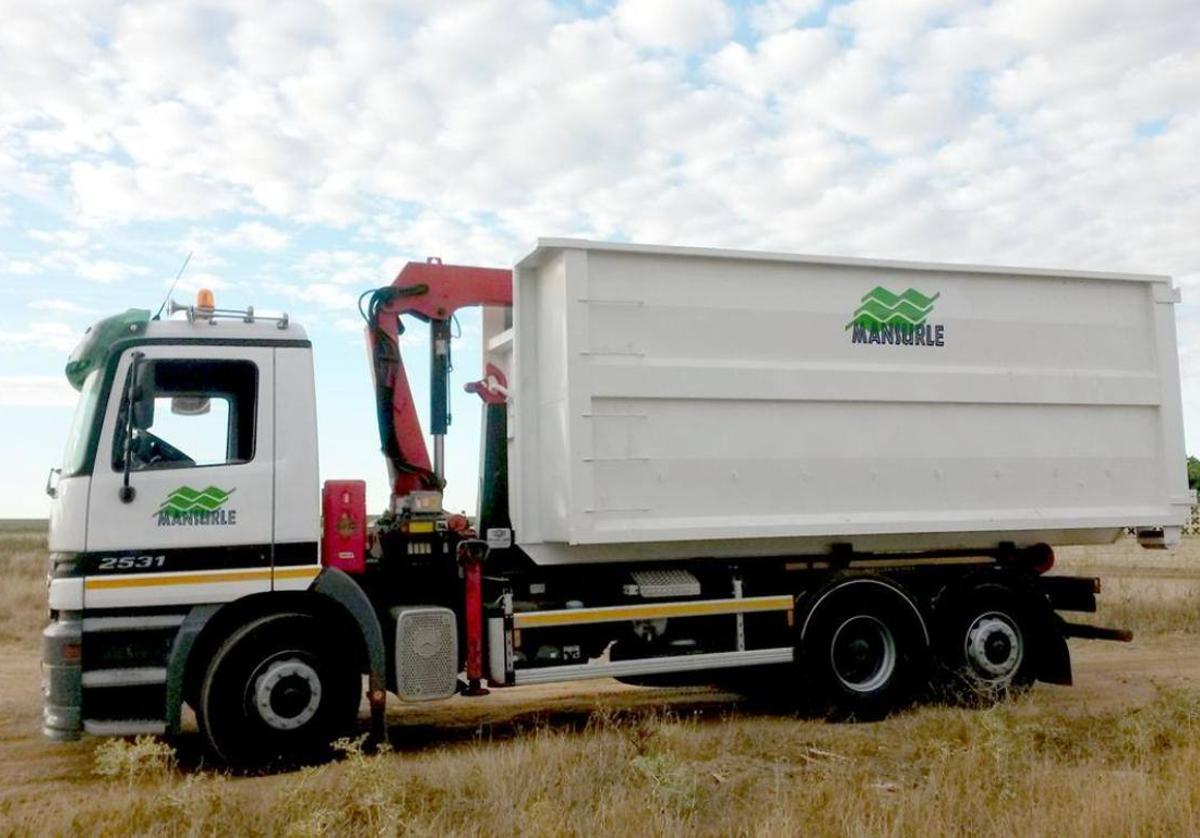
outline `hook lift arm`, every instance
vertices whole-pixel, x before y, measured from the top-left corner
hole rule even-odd
[[[404,498],[414,491],[441,491],[444,486],[444,437],[450,423],[449,389],[451,321],[457,309],[469,306],[512,306],[512,273],[508,270],[442,264],[439,259],[407,263],[390,285],[364,293],[358,303],[366,324],[366,333],[374,384],[381,446],[390,472],[392,510],[397,512]],[[400,352],[400,338],[404,330],[401,316],[411,315],[430,324],[431,378],[430,430],[434,444],[434,458],[430,460]]]

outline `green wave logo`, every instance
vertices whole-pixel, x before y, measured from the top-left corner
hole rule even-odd
[[[915,327],[923,324],[932,311],[934,303],[940,295],[927,296],[914,289],[910,288],[898,295],[881,286],[877,286],[861,298],[861,304],[855,312],[852,321],[845,326],[847,330],[856,325],[875,331],[890,325],[897,325]]]
[[[196,512],[211,512],[215,511],[224,505],[232,494],[233,490],[226,491],[211,485],[200,492],[188,486],[181,486],[168,495],[158,510],[158,514],[179,515]]]

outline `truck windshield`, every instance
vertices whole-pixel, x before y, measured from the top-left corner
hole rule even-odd
[[[84,380],[68,436],[62,464],[62,473],[63,477],[74,475],[84,470],[89,440],[94,423],[102,384],[100,369],[90,371]]]

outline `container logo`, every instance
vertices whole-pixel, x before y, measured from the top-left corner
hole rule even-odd
[[[941,292],[929,296],[911,287],[898,294],[878,285],[861,298],[860,303],[844,330],[851,331],[852,343],[940,347],[944,345],[944,325],[927,323]]]
[[[216,526],[237,525],[236,510],[227,509],[226,505],[234,490],[223,490],[211,485],[200,492],[188,486],[182,486],[169,493],[155,513],[158,526]]]

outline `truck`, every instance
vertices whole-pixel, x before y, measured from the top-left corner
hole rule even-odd
[[[360,300],[390,501],[376,518],[369,517],[362,479],[319,481],[312,342],[292,319],[217,307],[210,291],[159,316],[136,308],[95,323],[70,358],[65,375],[81,394],[61,465],[50,473],[48,624],[43,635],[44,735],[176,735],[188,706],[214,759],[253,766],[320,753],[334,737],[358,728],[365,698],[372,736],[384,735],[386,701],[468,700],[496,689],[603,678],[650,686],[699,683],[770,695],[843,719],[875,719],[926,695],[995,699],[1036,682],[1071,683],[1068,637],[1128,639],[1128,632],[1068,620],[1063,614],[1096,612],[1098,579],[1050,573],[1057,546],[1108,544],[1129,530],[1148,548],[1176,542],[1189,508],[1171,278],[1162,276],[799,256],[777,253],[544,239],[508,270],[416,261]],[[479,506],[472,517],[443,510],[453,317],[463,307],[482,306],[482,379],[464,385],[481,399]],[[411,317],[429,323],[429,446],[401,358],[402,332]]]

